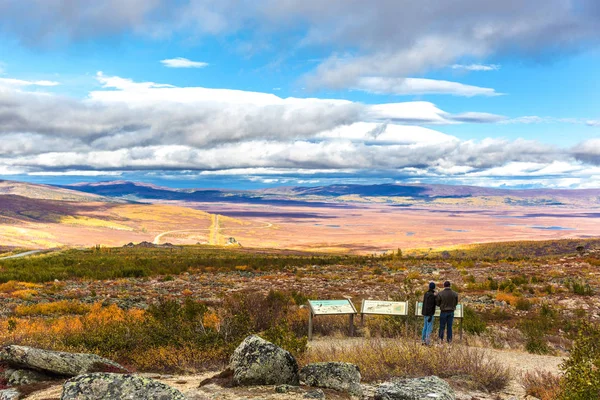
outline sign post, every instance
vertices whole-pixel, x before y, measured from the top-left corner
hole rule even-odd
[[[363,300],[361,308],[361,325],[364,325],[364,314],[379,315],[402,316],[408,316],[408,309],[409,305],[408,301],[402,302],[389,301],[367,300]],[[408,320],[406,317],[405,322],[406,328],[406,332],[408,332]]]
[[[454,312],[454,318],[458,319],[460,323],[460,340],[462,343],[463,335],[463,317],[464,319],[463,304],[458,304]],[[421,316],[423,303],[421,302],[416,302],[415,307],[415,316]],[[434,316],[439,318],[441,311],[438,306],[436,309]]]
[[[343,300],[309,300],[309,306],[310,310],[309,317],[308,340],[312,340],[313,326],[313,318],[319,315],[349,315],[349,332],[350,336],[354,336],[354,315],[358,313],[352,303],[348,298]]]

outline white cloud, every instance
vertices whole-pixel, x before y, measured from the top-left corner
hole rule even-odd
[[[456,82],[441,80],[418,78],[394,78],[372,77],[364,77],[358,79],[357,84],[352,88],[364,91],[377,94],[412,95],[441,94],[470,97],[481,95],[486,96],[494,96],[501,95],[493,89],[469,85]]]
[[[50,87],[59,85],[60,83],[55,81],[41,80],[33,81],[17,79],[9,78],[0,78],[0,86],[11,87],[37,86]]]
[[[75,176],[88,177],[111,176],[120,176],[124,173],[120,171],[94,171],[84,170],[76,171],[46,171],[30,172],[26,175],[35,176]]]
[[[195,61],[190,60],[186,58],[180,57],[176,57],[178,58],[160,60],[164,66],[171,68],[203,68],[209,65],[209,64],[205,62]]]
[[[494,64],[470,64],[466,65],[462,64],[455,64],[450,67],[453,69],[463,70],[470,71],[495,71],[500,69],[500,65]]]

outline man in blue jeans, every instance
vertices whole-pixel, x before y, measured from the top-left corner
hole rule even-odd
[[[448,343],[452,343],[452,328],[454,316],[454,312],[458,303],[458,294],[451,289],[451,283],[447,280],[444,284],[444,289],[437,294],[436,300],[436,304],[440,309],[440,319],[439,338],[442,343],[444,339],[444,332],[447,326],[446,338]]]

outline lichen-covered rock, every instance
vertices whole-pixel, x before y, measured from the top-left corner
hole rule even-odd
[[[17,386],[30,384],[38,382],[47,381],[52,379],[52,377],[37,371],[21,369],[8,369],[4,372],[4,376],[10,386]]]
[[[427,399],[444,400],[455,400],[455,395],[448,383],[435,376],[419,378],[399,380],[394,382],[387,382],[383,383],[376,389],[375,400],[423,400]]]
[[[91,374],[81,375],[71,379],[64,383],[61,400],[86,400],[109,399],[162,400],[186,400],[185,396],[178,390],[167,385],[149,378],[144,378],[139,376],[127,374],[103,373],[93,373]]]
[[[269,385],[286,384],[297,385],[299,382],[297,361],[289,352],[255,335],[251,335],[246,338],[238,347],[231,356],[229,368],[233,371],[233,383],[236,385]]]
[[[20,397],[20,393],[15,389],[2,389],[4,390],[0,390],[0,400],[18,400]]]
[[[94,354],[58,352],[23,346],[12,345],[3,347],[0,351],[0,361],[6,362],[12,367],[29,369],[64,376],[75,376],[88,373],[97,372],[113,372],[124,373],[128,372],[124,367],[112,361]]]
[[[353,364],[338,362],[324,362],[318,363],[308,364],[300,370],[300,380],[309,386],[333,389],[346,392],[358,396],[362,396],[362,390],[360,384],[361,377],[359,367]]]

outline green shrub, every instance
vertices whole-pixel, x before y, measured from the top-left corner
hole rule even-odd
[[[467,333],[480,335],[480,334],[484,333],[487,328],[487,324],[486,323],[477,312],[470,307],[464,307],[464,318],[462,323],[464,329]]]
[[[537,354],[546,354],[550,353],[550,349],[547,343],[546,334],[549,330],[551,321],[547,318],[540,316],[536,316],[535,318],[523,321],[519,324],[519,328],[526,340],[525,345],[526,350],[530,353]]]
[[[587,400],[600,398],[600,325],[585,322],[581,325],[580,330],[571,350],[569,358],[561,364],[561,368],[564,372],[562,383],[563,390],[560,400]]]
[[[592,289],[589,283],[585,282],[574,281],[570,281],[569,283],[569,287],[571,291],[575,294],[583,296],[590,296],[594,294]]]
[[[530,310],[532,305],[530,301],[527,299],[522,297],[517,299],[515,306],[516,309],[522,311],[526,311]]]

